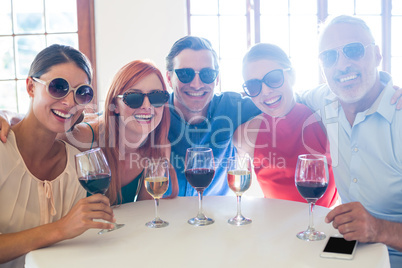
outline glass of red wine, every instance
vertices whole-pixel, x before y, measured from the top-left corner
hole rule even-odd
[[[155,217],[153,220],[146,223],[146,226],[152,228],[160,228],[165,227],[169,225],[169,223],[161,219],[158,214],[159,200],[165,193],[168,189],[169,183],[169,163],[167,159],[154,159],[149,161],[146,169],[145,174],[144,184],[147,191],[155,200]]]
[[[298,190],[301,195],[309,204],[309,224],[308,229],[297,234],[297,238],[308,241],[315,241],[322,240],[326,238],[325,234],[316,230],[315,229],[313,221],[313,211],[316,201],[322,197],[326,190],[328,185],[328,169],[326,157],[324,155],[310,154],[306,154],[304,155],[299,155],[298,157],[295,174],[295,183]]]
[[[80,183],[86,191],[93,195],[98,193],[104,195],[109,187],[111,178],[111,172],[107,161],[101,149],[99,148],[95,148],[75,155],[76,167],[78,178]],[[106,222],[114,225],[114,228],[110,229],[104,229],[99,231],[98,234],[102,234],[108,232],[118,229],[124,226],[124,224],[121,224]]]
[[[187,180],[194,189],[198,192],[199,202],[199,207],[197,216],[188,220],[189,224],[197,226],[203,226],[213,224],[214,220],[205,216],[202,210],[202,203],[203,193],[206,188],[210,185],[214,176],[215,171],[215,167],[213,153],[211,148],[200,147],[196,147],[187,149],[186,153],[185,164],[185,175]]]
[[[248,155],[242,156],[236,154],[235,156],[228,159],[228,172],[227,177],[229,188],[236,194],[237,198],[237,215],[227,221],[229,222],[227,223],[238,226],[249,224],[252,223],[252,220],[243,216],[241,212],[241,197],[244,192],[250,188],[251,182],[251,175],[252,169],[251,160]]]

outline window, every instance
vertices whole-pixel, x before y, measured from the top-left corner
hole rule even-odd
[[[80,24],[91,25],[90,20],[93,20],[93,16],[88,16],[88,10],[91,6],[91,1],[93,9],[93,1],[89,0],[65,0],[61,1],[55,0],[2,0],[0,3],[0,109],[4,109],[21,113],[26,113],[29,105],[29,98],[26,92],[25,81],[32,61],[36,54],[44,48],[55,43],[59,43],[79,48],[89,57],[93,64],[95,60],[89,46],[91,35],[84,31],[84,35],[80,34]],[[81,7],[81,11],[77,13],[77,5]],[[85,51],[80,47],[85,47]]]
[[[402,1],[396,0],[302,0],[288,0],[284,1],[270,0],[187,0],[189,34],[205,37],[211,41],[219,56],[221,69],[220,91],[241,91],[242,80],[241,67],[242,58],[249,47],[258,42],[267,42],[277,44],[289,55],[296,72],[296,79],[295,90],[300,91],[314,87],[323,81],[321,75],[317,56],[318,52],[318,44],[317,40],[319,25],[327,16],[344,14],[357,16],[365,20],[371,29],[378,45],[382,48],[383,60],[381,69],[394,74],[393,78],[395,84],[402,85],[401,75],[396,75],[402,73],[402,38],[398,31],[402,26]]]

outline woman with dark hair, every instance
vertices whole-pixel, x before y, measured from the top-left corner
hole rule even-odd
[[[91,101],[93,96],[93,91],[90,85],[92,77],[92,71],[90,63],[83,54],[71,47],[59,45],[52,45],[39,53],[32,63],[26,83],[26,88],[30,98],[30,106],[27,114],[20,122],[12,127],[8,137],[8,143],[0,143],[0,260],[1,267],[24,267],[24,254],[32,250],[50,245],[57,242],[75,237],[81,234],[89,228],[112,228],[111,224],[93,221],[92,219],[102,219],[113,222],[113,214],[107,198],[99,194],[86,198],[85,190],[80,186],[75,169],[74,155],[78,153],[77,149],[55,138],[57,134],[63,132],[72,125],[82,113],[85,105]]]
[[[101,147],[104,151],[112,171],[112,178],[110,187],[106,194],[110,200],[111,204],[118,204],[153,198],[146,192],[145,187],[141,187],[143,183],[143,171],[148,160],[155,161],[161,158],[170,159],[170,144],[168,140],[168,135],[170,120],[169,109],[166,103],[169,97],[161,72],[149,61],[135,60],[122,67],[115,75],[107,94],[105,105],[104,114],[94,120],[76,125],[71,133],[69,132],[63,139],[80,149],[85,150],[95,147]],[[178,190],[176,174],[174,169],[170,167],[170,174],[172,186],[171,197],[176,197]]]
[[[295,102],[292,88],[295,80],[295,74],[288,56],[281,48],[273,44],[259,43],[252,47],[243,58],[243,76],[245,80],[243,87],[245,92],[252,100],[262,113],[239,127],[234,134],[234,144],[240,152],[249,154],[253,158],[256,177],[265,197],[272,198],[306,202],[298,192],[295,186],[294,178],[297,159],[299,154],[322,154],[326,155],[329,163],[331,163],[327,138],[322,126],[315,118],[310,109],[306,106]],[[317,205],[328,207],[333,206],[336,202],[338,197],[331,166],[329,172],[330,179],[327,190],[323,197],[317,201]]]

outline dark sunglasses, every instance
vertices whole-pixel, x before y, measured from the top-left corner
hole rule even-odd
[[[122,98],[124,103],[131,108],[135,109],[141,107],[143,103],[145,96],[147,96],[151,105],[152,105],[157,108],[162,106],[168,101],[169,97],[169,93],[166,91],[153,91],[149,93],[131,92],[126,92],[122,95],[117,95],[118,98]]]
[[[194,80],[195,74],[199,74],[200,79],[203,83],[208,84],[214,82],[218,75],[219,71],[209,68],[204,68],[199,71],[195,71],[194,69],[190,68],[184,68],[180,69],[176,69],[174,70],[179,80],[183,83],[189,83]]]
[[[319,58],[321,61],[323,66],[327,68],[332,66],[338,61],[339,55],[339,51],[343,51],[341,52],[348,58],[356,61],[361,59],[365,54],[365,50],[369,45],[373,45],[373,43],[371,43],[365,46],[361,43],[358,42],[354,43],[350,43],[340,47],[334,49],[326,50],[322,52],[319,54]]]
[[[50,81],[46,82],[36,77],[32,77],[33,80],[46,86],[46,89],[49,95],[55,99],[61,99],[67,96],[71,92],[69,91],[74,91],[74,99],[77,104],[88,104],[93,98],[94,93],[92,87],[86,84],[82,84],[75,88],[71,87],[67,80],[63,78],[55,78]]]
[[[274,89],[279,88],[283,85],[284,81],[284,76],[283,72],[286,71],[290,71],[291,69],[292,68],[287,68],[285,69],[276,69],[269,72],[264,76],[262,80],[258,79],[252,79],[247,81],[242,85],[243,89],[247,95],[251,97],[255,97],[259,95],[261,93],[262,87],[262,83],[266,84],[269,87]]]

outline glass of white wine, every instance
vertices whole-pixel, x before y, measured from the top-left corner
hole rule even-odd
[[[158,215],[159,199],[164,195],[168,188],[169,184],[169,161],[166,159],[154,159],[149,161],[145,173],[144,185],[148,193],[154,198],[155,202],[155,218],[151,221],[147,222],[146,225],[151,228],[158,228],[165,227],[169,225],[169,223],[161,219]]]
[[[230,224],[239,226],[249,224],[253,221],[252,220],[243,216],[241,212],[241,197],[244,192],[250,188],[251,182],[251,160],[248,155],[244,156],[236,155],[234,157],[230,157],[228,163],[228,184],[230,189],[236,194],[237,198],[237,215],[227,221]]]

